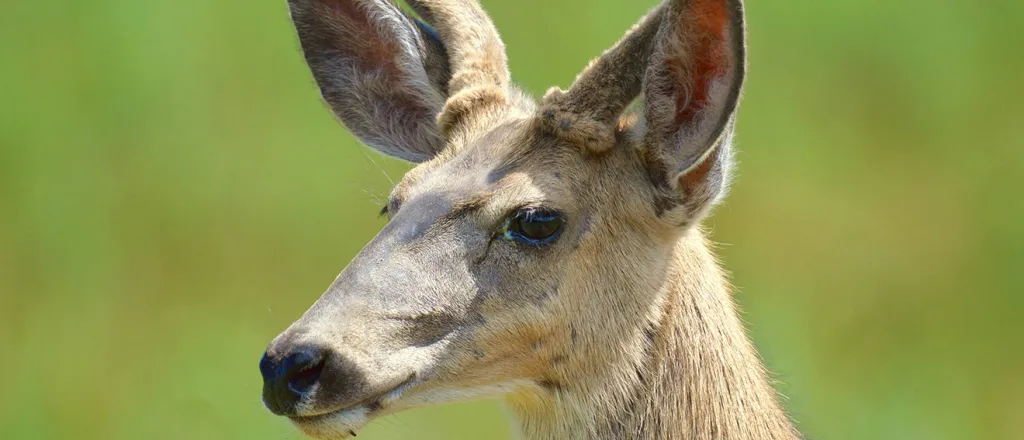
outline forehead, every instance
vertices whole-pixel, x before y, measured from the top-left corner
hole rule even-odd
[[[583,172],[584,161],[577,147],[566,144],[543,132],[535,129],[531,120],[513,120],[496,125],[480,135],[465,140],[431,161],[423,164],[408,173],[394,190],[392,197],[395,202],[401,203],[428,194],[434,197],[441,194],[452,203],[471,203],[476,200],[492,198],[507,198],[539,202],[564,200],[570,191],[568,185]]]

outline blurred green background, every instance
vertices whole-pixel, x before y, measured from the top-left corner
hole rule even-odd
[[[300,434],[261,407],[257,360],[266,343],[311,304],[352,256],[384,223],[375,216],[391,185],[409,166],[360,147],[323,107],[301,58],[283,1],[7,1],[0,3],[0,373],[0,439],[298,439]],[[1024,170],[1024,3],[1017,1],[790,0],[748,2],[750,74],[738,130],[740,174],[728,203],[708,222],[736,285],[753,338],[777,376],[789,410],[809,439],[1024,439]],[[567,86],[579,69],[617,39],[655,0],[484,1],[507,42],[514,78],[537,96],[552,84]],[[359,439],[501,439],[513,433],[507,416],[498,402],[479,402],[418,410],[376,421],[360,434]]]

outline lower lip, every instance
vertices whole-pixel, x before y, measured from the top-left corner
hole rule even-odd
[[[381,408],[395,401],[413,384],[417,375],[413,374],[407,379],[386,392],[354,406],[326,413],[309,416],[303,416],[289,417],[289,419],[308,435],[319,438],[324,437],[330,437],[330,435],[316,435],[318,431],[330,431],[331,435],[336,436],[340,434],[346,437],[355,435],[355,430],[363,427],[369,420],[370,411],[368,410],[371,402],[376,408]]]

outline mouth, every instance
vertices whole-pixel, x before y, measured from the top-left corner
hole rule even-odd
[[[308,436],[321,439],[333,439],[355,437],[357,431],[366,425],[373,417],[381,415],[392,404],[401,398],[404,393],[415,385],[417,375],[413,372],[409,377],[396,385],[381,392],[370,396],[354,404],[317,414],[302,416],[289,416],[290,421]]]

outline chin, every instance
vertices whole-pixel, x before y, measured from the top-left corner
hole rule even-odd
[[[291,417],[290,420],[302,433],[310,437],[321,440],[328,440],[343,439],[356,436],[357,431],[361,430],[370,420],[370,411],[364,406],[359,406],[325,414],[307,417]]]

